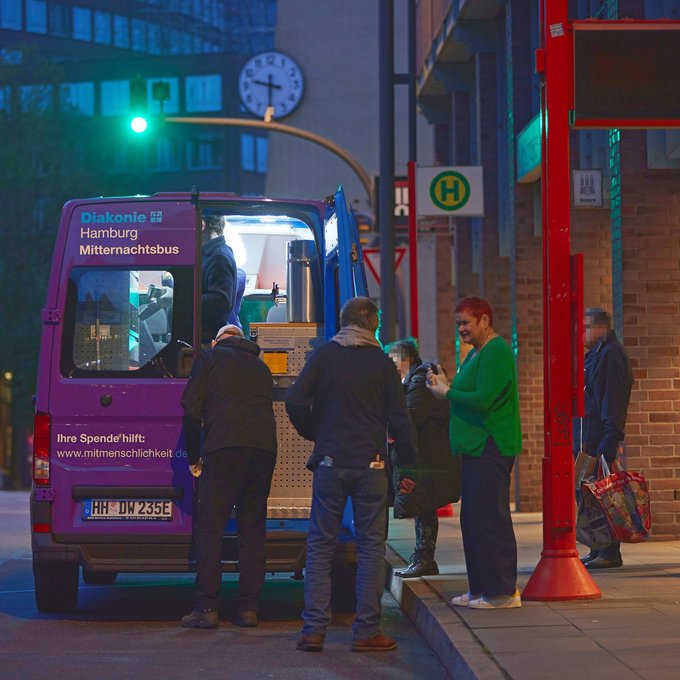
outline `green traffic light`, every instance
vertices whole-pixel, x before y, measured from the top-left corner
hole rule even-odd
[[[130,127],[134,133],[140,134],[146,131],[148,126],[148,123],[146,118],[139,116],[137,116],[132,119],[130,123]]]

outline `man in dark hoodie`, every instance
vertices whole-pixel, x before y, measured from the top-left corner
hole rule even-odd
[[[251,627],[258,625],[258,599],[265,579],[265,545],[267,502],[276,458],[276,426],[272,403],[273,387],[270,370],[259,357],[260,347],[244,338],[242,330],[232,324],[219,329],[210,349],[202,352],[195,362],[181,401],[184,412],[184,432],[189,464],[193,475],[199,477],[198,527],[195,531],[197,546],[196,600],[193,612],[182,618],[181,625],[186,628],[216,628],[219,624],[217,610],[222,571],[221,554],[223,528],[236,506],[240,574],[237,597],[238,613],[236,621],[238,626]],[[204,431],[203,457],[201,461],[201,426]]]
[[[387,496],[388,481],[385,466],[387,427],[396,442],[401,466],[416,465],[415,431],[409,417],[403,389],[394,363],[384,354],[375,334],[379,324],[379,310],[373,301],[363,296],[348,300],[341,310],[339,333],[312,353],[296,382],[286,393],[286,407],[291,421],[302,437],[314,441],[314,448],[306,467],[313,471],[313,492],[305,570],[303,628],[296,648],[303,651],[321,651],[330,619],[331,567],[347,497],[352,499],[358,561],[356,581],[356,616],[353,625],[352,652],[388,651],[396,648],[397,642],[380,631],[381,598],[384,585]],[[403,479],[402,488],[406,491],[414,485],[411,479]]]
[[[589,308],[585,310],[584,345],[587,351],[584,361],[585,377],[585,406],[583,418],[575,419],[573,437],[575,455],[580,448],[593,457],[603,456],[609,464],[615,461],[620,443],[624,438],[624,430],[633,381],[632,369],[627,354],[611,328],[611,318],[605,310],[600,308]],[[623,566],[619,542],[614,542],[604,548],[591,550],[582,560],[587,569],[616,568]]]

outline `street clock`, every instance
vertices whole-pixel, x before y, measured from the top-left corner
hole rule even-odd
[[[277,51],[270,51],[258,54],[249,59],[243,67],[239,76],[239,92],[242,103],[253,115],[259,118],[263,118],[268,107],[273,107],[273,118],[281,118],[291,113],[300,103],[304,90],[304,80],[302,72],[298,64],[290,57]]]

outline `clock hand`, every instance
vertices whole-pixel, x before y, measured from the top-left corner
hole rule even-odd
[[[269,88],[277,89],[281,89],[282,86],[273,83],[256,80],[251,81],[255,84],[257,84],[265,86]]]

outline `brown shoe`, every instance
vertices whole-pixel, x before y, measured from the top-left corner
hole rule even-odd
[[[325,636],[321,634],[302,634],[296,644],[296,649],[301,651],[314,652],[322,651]]]
[[[370,638],[362,640],[353,640],[352,645],[352,652],[368,652],[391,651],[397,648],[397,642],[393,638],[386,636],[384,633],[380,632]]]

